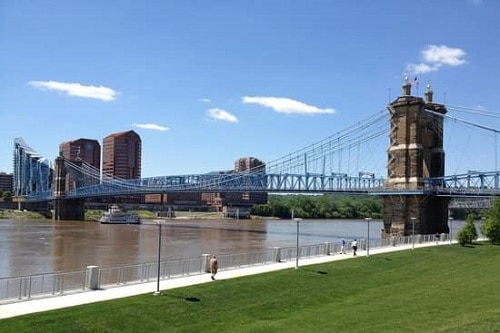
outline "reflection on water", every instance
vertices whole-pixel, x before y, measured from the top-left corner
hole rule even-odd
[[[110,225],[91,222],[73,221],[29,220],[0,220],[0,277],[8,277],[60,271],[72,271],[85,269],[87,265],[109,266],[138,263],[157,261],[158,227],[152,219],[140,225]],[[205,253],[225,254],[232,253],[258,252],[273,247],[288,247],[296,245],[297,222],[286,220],[192,220],[188,221],[170,220],[162,222],[162,259],[175,259],[197,257]],[[367,221],[341,220],[302,220],[299,225],[299,245],[319,244],[325,242],[339,242],[343,239],[366,238],[367,232]],[[370,236],[373,240],[381,237],[382,221],[370,221]],[[455,220],[453,227],[455,235],[463,223]]]

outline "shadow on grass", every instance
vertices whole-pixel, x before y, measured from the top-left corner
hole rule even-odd
[[[173,299],[179,299],[184,300],[190,302],[200,302],[201,300],[200,298],[191,296],[187,296],[177,295],[169,293],[162,293],[158,296],[161,296]]]
[[[196,297],[186,297],[185,300],[191,302],[200,302],[200,299]]]
[[[303,272],[311,273],[316,274],[324,275],[328,275],[329,273],[326,271],[312,270],[314,269],[305,268],[301,267],[303,268],[299,269]]]

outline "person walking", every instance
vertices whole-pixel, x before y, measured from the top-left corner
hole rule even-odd
[[[440,237],[440,233],[438,232],[436,232],[435,236],[436,244],[439,244]]]
[[[346,242],[343,238],[342,240],[341,247],[341,254],[346,254]]]
[[[354,239],[351,244],[351,246],[353,250],[353,256],[356,256],[357,255],[356,251],[357,253],[357,241],[358,240]]]
[[[215,280],[215,275],[217,274],[218,268],[218,263],[217,259],[215,255],[214,254],[210,260],[210,265],[211,279],[214,280]]]

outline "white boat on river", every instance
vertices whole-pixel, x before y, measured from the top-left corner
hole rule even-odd
[[[123,210],[117,205],[111,205],[108,210],[100,219],[99,222],[102,224],[141,224],[138,214],[131,212],[127,212]]]

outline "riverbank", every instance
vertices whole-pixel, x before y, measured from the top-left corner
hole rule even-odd
[[[141,210],[137,212],[140,218],[144,220],[152,219],[159,220],[179,220],[183,221],[196,220],[220,220],[225,219],[230,220],[234,220],[234,218],[226,218],[219,212],[200,212],[176,211],[174,217],[158,217],[154,212]],[[42,220],[47,218],[43,215],[36,212],[6,209],[2,209],[0,212],[0,219],[38,219]],[[89,221],[93,222],[98,221],[100,217],[104,214],[104,211],[98,210],[87,210],[85,213],[85,221]],[[259,216],[250,216],[250,218],[245,220],[277,220],[280,218]]]
[[[35,212],[27,211],[23,211],[7,209],[3,209],[1,210],[0,211],[0,219],[40,219],[40,220],[45,219],[47,218],[43,215]]]

